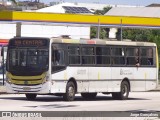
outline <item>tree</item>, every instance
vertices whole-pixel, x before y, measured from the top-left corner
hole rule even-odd
[[[112,7],[108,6],[106,7],[104,7],[103,10],[97,10],[93,13],[96,15],[103,15],[109,11]],[[108,37],[108,33],[109,29],[107,28],[101,28],[100,31],[100,39],[104,39]],[[91,27],[91,33],[90,38],[96,38],[97,36],[97,30],[98,32],[97,27]]]
[[[153,42],[157,44],[158,51],[159,55],[159,61],[160,59],[160,30],[154,29],[124,29],[122,35],[123,35],[123,39],[131,39],[133,41],[140,41],[149,42]]]
[[[16,4],[17,4],[16,0],[7,0],[12,2]],[[2,4],[6,3],[4,1],[6,0],[2,0]]]
[[[130,39],[134,41],[149,41],[149,37],[152,33],[152,30],[150,29],[124,29],[122,35],[124,40],[125,39]]]
[[[108,6],[106,7],[104,7],[103,10],[96,10],[94,13],[94,14],[99,15],[103,15],[109,11],[112,7]]]
[[[8,0],[10,1],[16,4],[17,4],[16,0]]]

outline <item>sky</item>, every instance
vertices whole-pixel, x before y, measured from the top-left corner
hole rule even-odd
[[[154,3],[159,3],[160,5],[160,0],[39,0],[42,2],[49,4],[49,2],[59,1],[70,2],[77,2],[92,3],[101,3],[112,4],[116,5],[117,4],[121,4],[125,5],[123,4],[128,5],[140,5],[144,6]],[[24,0],[20,0],[22,1]]]

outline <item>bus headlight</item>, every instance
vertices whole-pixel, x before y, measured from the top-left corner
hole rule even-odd
[[[49,81],[49,76],[48,76],[44,77],[44,78],[42,82],[42,84],[43,84]]]
[[[11,80],[7,75],[6,77],[6,82],[10,84],[11,84]]]

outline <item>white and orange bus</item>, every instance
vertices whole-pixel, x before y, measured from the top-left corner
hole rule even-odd
[[[6,85],[8,93],[20,93],[25,94],[28,100],[34,100],[38,94],[48,94],[59,95],[63,96],[64,100],[69,101],[73,101],[75,97],[75,94],[80,93],[82,97],[88,99],[92,99],[96,97],[97,93],[112,94],[113,99],[120,99],[122,100],[127,99],[130,91],[146,91],[151,90],[156,88],[158,81],[158,57],[157,48],[155,43],[143,42],[116,41],[98,40],[78,40],[59,38],[50,38],[28,37],[15,37],[9,41],[7,57],[6,76]]]

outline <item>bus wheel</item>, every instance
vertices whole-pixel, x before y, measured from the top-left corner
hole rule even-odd
[[[25,94],[27,99],[30,100],[35,100],[37,95],[38,94]]]
[[[97,93],[81,93],[81,96],[86,99],[94,99],[96,97]]]
[[[68,81],[66,88],[66,92],[63,96],[63,97],[65,101],[73,101],[75,97],[75,93],[76,89],[75,91],[75,86],[73,82],[71,80],[69,83]]]
[[[128,98],[129,92],[129,85],[127,81],[123,81],[121,84],[121,91],[117,94],[117,98],[120,100],[126,100]]]

